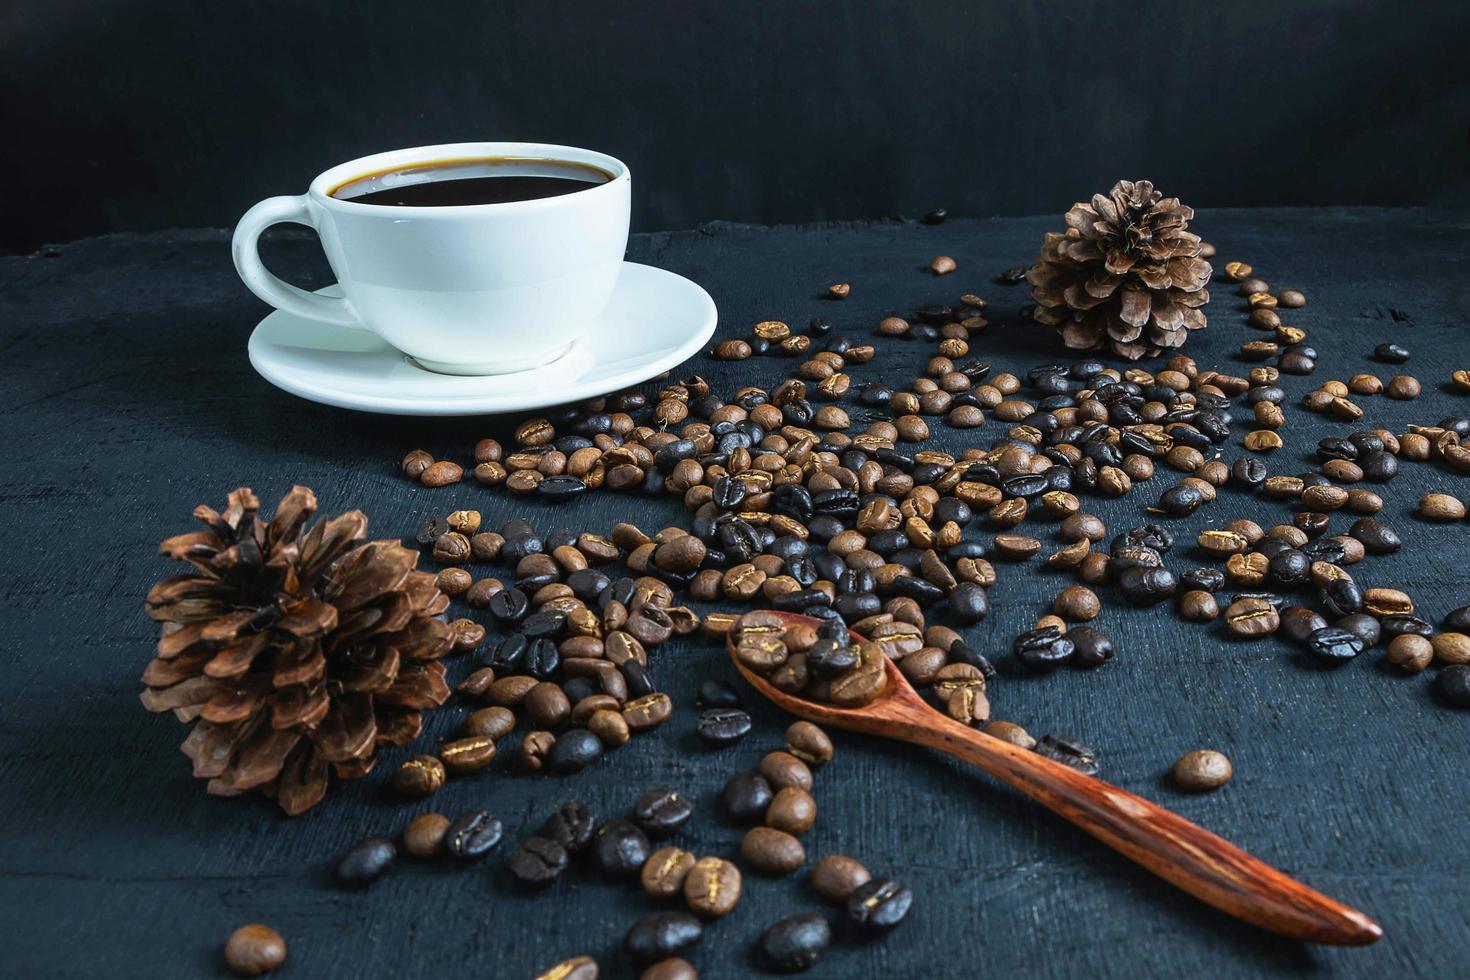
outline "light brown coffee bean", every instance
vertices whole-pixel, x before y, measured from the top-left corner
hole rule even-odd
[[[1399,375],[1390,379],[1385,388],[1384,393],[1389,399],[1408,400],[1416,399],[1421,394],[1421,384],[1415,377],[1404,375]]]
[[[1101,613],[1101,602],[1096,593],[1084,586],[1070,586],[1056,596],[1052,608],[1054,613],[1066,620],[1074,622],[1085,622],[1095,618]]]
[[[458,482],[462,479],[463,473],[462,467],[451,461],[441,460],[433,463],[423,470],[419,477],[420,482],[425,486],[435,488],[450,485]]]
[[[233,932],[225,944],[224,954],[227,966],[238,976],[253,977],[268,973],[280,967],[286,960],[287,950],[284,938],[274,928],[258,923],[252,923],[240,927]]]
[[[630,737],[630,726],[621,711],[607,708],[598,708],[587,720],[586,726],[606,747],[615,748],[626,744]]]
[[[835,751],[832,741],[823,730],[813,723],[805,721],[798,721],[789,726],[786,732],[787,751],[808,766],[820,766],[832,761]]]
[[[1443,632],[1430,638],[1435,661],[1442,666],[1470,664],[1470,636],[1459,632]]]
[[[505,707],[494,706],[475,710],[465,720],[460,729],[460,735],[468,737],[473,736],[483,736],[499,740],[514,730],[516,722],[514,713]]]
[[[844,903],[853,890],[869,881],[871,876],[867,869],[855,859],[842,855],[828,855],[815,863],[808,875],[808,884],[821,898],[834,903]]]
[[[433,859],[443,854],[445,834],[451,823],[450,819],[439,813],[427,813],[414,818],[404,829],[401,836],[404,850],[412,857],[423,859]]]
[[[1403,634],[1393,638],[1388,644],[1385,658],[1388,663],[1397,667],[1406,673],[1420,673],[1433,663],[1435,651],[1432,641],[1414,634]]]
[[[622,714],[630,729],[634,731],[644,731],[657,727],[669,718],[672,712],[672,702],[668,695],[661,692],[656,692],[641,697],[627,703],[622,710]]]
[[[751,356],[752,352],[751,345],[743,339],[732,339],[718,342],[709,354],[717,360],[743,360]]]
[[[1419,515],[1427,520],[1440,521],[1456,521],[1464,518],[1466,514],[1466,507],[1457,497],[1443,493],[1429,493],[1420,498],[1418,509]]]
[[[1036,741],[1022,726],[1006,721],[996,720],[988,723],[982,730],[987,734],[1026,749],[1031,749],[1035,747]]]
[[[740,857],[754,870],[766,875],[785,875],[799,868],[805,862],[805,849],[797,838],[786,832],[763,826],[753,828],[746,833],[740,847]]]
[[[776,790],[791,787],[809,791],[813,784],[812,773],[806,764],[794,754],[782,751],[775,751],[768,754],[761,759],[757,767],[759,774]]]
[[[936,275],[945,275],[954,272],[958,265],[952,257],[945,255],[940,255],[932,259],[930,265],[930,271]]]
[[[816,802],[807,790],[794,786],[788,786],[780,789],[767,809],[765,816],[765,825],[798,836],[810,830],[816,819]]]
[[[687,876],[696,863],[694,854],[677,847],[669,846],[655,851],[645,862],[640,873],[640,882],[645,893],[656,899],[670,898],[681,893]]]
[[[1215,620],[1220,615],[1217,601],[1211,593],[1201,590],[1189,590],[1182,595],[1179,602],[1179,614],[1182,619],[1193,622],[1207,622]]]
[[[718,857],[704,857],[695,862],[684,879],[682,891],[686,902],[692,911],[706,919],[719,918],[733,910],[741,897],[742,877],[738,868],[732,863]]]
[[[480,771],[488,767],[494,760],[496,753],[496,744],[494,739],[487,735],[463,737],[446,743],[440,748],[439,757],[445,770],[450,774],[462,775]]]
[[[1227,632],[1236,637],[1258,637],[1274,633],[1280,624],[1280,616],[1270,602],[1260,598],[1250,597],[1237,600],[1230,605],[1225,612],[1225,623]]]
[[[1233,769],[1228,757],[1218,751],[1202,749],[1192,751],[1179,758],[1171,768],[1170,773],[1175,785],[1188,792],[1202,792],[1220,787],[1232,779]]]
[[[596,961],[590,956],[582,955],[561,961],[549,969],[537,975],[533,980],[597,980],[599,972]]]

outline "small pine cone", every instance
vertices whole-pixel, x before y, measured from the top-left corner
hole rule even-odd
[[[1106,346],[1130,361],[1183,347],[1189,332],[1207,326],[1203,307],[1210,299],[1205,287],[1213,273],[1210,264],[1200,257],[1201,239],[1186,229],[1195,212],[1174,198],[1165,198],[1147,181],[1119,181],[1107,195],[1095,195],[1090,204],[1076,203],[1065,217],[1067,231],[1047,234],[1035,265],[1026,273],[1036,305],[1034,319],[1057,328],[1068,348],[1091,351]]]
[[[195,572],[167,578],[153,587],[146,600],[147,615],[163,624],[156,657],[144,672],[141,701],[152,712],[172,711],[181,721],[196,723],[181,747],[212,795],[231,796],[255,789],[274,797],[288,814],[297,815],[322,801],[330,773],[347,780],[371,771],[378,747],[407,744],[421,731],[421,711],[443,704],[449,692],[440,658],[452,650],[454,634],[441,617],[450,600],[437,589],[434,574],[415,570],[418,554],[395,541],[366,541],[367,518],[355,510],[305,529],[317,506],[312,490],[298,486],[285,496],[268,522],[259,518],[259,500],[247,487],[231,492],[224,513],[202,505],[193,512],[206,529],[169,538],[160,545],[160,553],[193,566]]]

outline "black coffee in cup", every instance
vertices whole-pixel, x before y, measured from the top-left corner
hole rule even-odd
[[[438,161],[371,173],[344,182],[330,191],[330,197],[362,204],[422,207],[437,207],[518,202],[560,196],[600,185],[611,179],[611,174],[587,165],[562,161],[507,158],[482,158]]]

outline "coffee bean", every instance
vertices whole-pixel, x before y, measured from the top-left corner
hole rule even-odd
[[[457,775],[464,775],[480,771],[488,767],[494,760],[497,750],[495,740],[489,736],[471,736],[446,742],[440,749],[440,760],[445,771]]]
[[[699,980],[698,971],[686,960],[679,957],[674,957],[659,961],[649,966],[639,974],[638,980]]]
[[[1401,345],[1389,342],[1378,345],[1374,351],[1374,355],[1377,359],[1389,363],[1397,364],[1406,362],[1410,357],[1410,351]]]
[[[700,738],[707,744],[718,747],[723,747],[735,744],[745,737],[751,730],[752,722],[749,714],[738,708],[710,708],[701,712],[696,720],[696,731]]]
[[[569,730],[556,737],[547,755],[547,762],[553,771],[564,774],[576,773],[597,762],[603,754],[603,745],[600,739],[590,731],[578,728]]]
[[[845,283],[833,283],[827,287],[827,293],[830,299],[842,299],[847,297],[850,293],[850,284]]]
[[[1329,626],[1314,631],[1307,639],[1304,645],[1308,653],[1319,662],[1329,665],[1339,665],[1356,657],[1364,648],[1364,640],[1355,633],[1341,627]]]
[[[1078,626],[1069,630],[1066,635],[1074,647],[1072,662],[1080,667],[1096,667],[1111,659],[1114,653],[1114,646],[1112,640],[1099,630],[1085,626]]]
[[[589,956],[584,955],[561,961],[546,971],[537,975],[533,980],[597,980],[599,972],[596,962]]]
[[[622,713],[630,728],[636,731],[644,731],[658,726],[668,719],[672,712],[672,702],[668,694],[656,693],[645,695],[627,703],[622,709]]]
[[[1393,638],[1387,646],[1386,659],[1390,664],[1397,666],[1407,673],[1418,673],[1425,669],[1434,661],[1434,644],[1424,637],[1413,634],[1403,634]]]
[[[406,826],[401,835],[403,849],[411,856],[422,859],[433,859],[443,854],[445,835],[452,822],[446,817],[437,813],[426,813],[415,818]]]
[[[805,850],[797,838],[786,832],[769,827],[754,827],[747,832],[740,846],[740,857],[757,871],[769,875],[783,875],[795,870],[805,861]]]
[[[482,857],[499,843],[503,830],[501,822],[486,811],[472,810],[461,813],[447,828],[444,837],[444,849],[449,856],[460,861],[469,861]]]
[[[1211,622],[1219,616],[1219,609],[1216,597],[1209,592],[1201,590],[1191,590],[1183,594],[1179,601],[1179,616],[1187,621],[1196,622]]]
[[[741,706],[741,700],[738,692],[731,685],[715,680],[706,680],[701,683],[697,698],[698,706],[705,708],[737,708]]]
[[[997,279],[1000,284],[1007,285],[1014,285],[1024,281],[1026,277],[1026,268],[1019,266],[1006,269]]]
[[[991,721],[982,729],[986,734],[1022,748],[1030,750],[1035,748],[1037,744],[1036,740],[1022,727],[1013,723],[1004,721]]]
[[[767,826],[798,836],[810,830],[816,819],[816,804],[809,792],[801,788],[789,786],[778,790],[764,817]]]
[[[512,853],[507,864],[516,882],[526,887],[545,887],[559,879],[567,864],[566,849],[554,840],[549,840],[545,837],[526,837]]]
[[[913,901],[912,891],[905,885],[893,880],[884,878],[874,878],[853,889],[846,901],[847,916],[860,930],[870,935],[883,935],[900,924],[908,913]]]
[[[287,955],[285,940],[274,928],[261,924],[255,923],[241,926],[232,933],[225,944],[224,954],[227,967],[238,976],[249,977],[259,976],[273,971],[284,963]]]
[[[676,956],[697,944],[702,937],[703,928],[699,919],[690,913],[674,911],[656,911],[645,915],[634,923],[625,935],[623,949],[638,965],[646,965]]]
[[[1470,708],[1470,665],[1459,664],[1444,667],[1437,673],[1432,685],[1435,695],[1449,706],[1460,708]]]
[[[1440,521],[1455,521],[1465,518],[1466,507],[1458,498],[1444,493],[1431,493],[1421,497],[1417,512],[1427,520]]]
[[[1091,747],[1069,736],[1055,732],[1044,735],[1037,743],[1034,750],[1037,754],[1067,766],[1085,774],[1095,776],[1100,770],[1096,753]]]
[[[943,208],[937,208],[925,213],[920,219],[924,224],[935,225],[943,223],[947,216],[947,211]]]
[[[1384,390],[1385,395],[1391,399],[1408,400],[1416,399],[1421,394],[1421,384],[1415,377],[1404,375],[1399,375],[1390,379]]]
[[[801,759],[790,753],[782,751],[774,751],[761,758],[757,768],[758,773],[774,791],[790,787],[806,790],[810,790],[813,784],[813,778],[810,770]]]
[[[1053,612],[1064,619],[1075,622],[1092,620],[1101,612],[1101,603],[1096,593],[1084,586],[1072,586],[1063,590],[1054,600],[1052,606]]]
[[[716,857],[706,857],[698,860],[690,869],[683,882],[683,893],[686,901],[692,911],[706,919],[721,917],[731,912],[741,897],[742,877],[737,867],[729,861]]]
[[[1281,291],[1277,298],[1280,306],[1288,308],[1299,308],[1305,306],[1307,301],[1305,296],[1301,291],[1288,289]]]
[[[1401,540],[1395,531],[1386,524],[1374,518],[1363,518],[1353,524],[1349,530],[1349,534],[1361,543],[1369,554],[1379,555],[1395,552],[1401,547]]]
[[[761,820],[774,795],[771,785],[760,775],[752,771],[735,773],[725,784],[722,793],[722,801],[731,820],[738,824],[749,824]]]
[[[752,355],[752,346],[744,340],[732,339],[719,342],[710,352],[711,356],[718,360],[744,360]]]
[[[369,837],[359,842],[345,854],[336,867],[336,881],[344,887],[358,888],[370,885],[390,869],[396,859],[397,853],[395,845],[390,839],[382,837]]]
[[[682,893],[685,879],[696,863],[695,855],[676,847],[665,847],[653,853],[644,864],[640,872],[640,882],[646,894],[655,899],[669,898]]]
[[[425,486],[435,488],[449,485],[461,481],[463,474],[462,467],[451,461],[441,460],[431,464],[422,470],[419,476],[420,482]]]
[[[809,766],[821,766],[831,761],[835,750],[830,739],[822,729],[810,722],[798,721],[789,726],[786,732],[787,748],[789,753]]]
[[[542,825],[537,835],[557,843],[570,854],[577,854],[589,845],[593,837],[595,821],[589,808],[581,801],[571,800],[559,804]]]
[[[949,593],[949,611],[961,624],[972,624],[982,621],[989,613],[990,607],[988,595],[985,589],[978,584],[971,582],[960,582]]]
[[[1444,632],[1431,637],[1435,661],[1442,665],[1453,665],[1470,663],[1470,635],[1458,632]]]
[[[870,881],[871,875],[863,865],[852,858],[841,855],[829,855],[816,862],[808,875],[808,883],[818,895],[830,902],[845,902],[854,889]]]
[[[1168,569],[1161,567],[1130,567],[1124,569],[1118,577],[1117,583],[1119,590],[1130,604],[1146,606],[1160,602],[1172,596],[1177,588],[1177,579]]]
[[[932,259],[930,265],[930,271],[936,275],[945,275],[954,272],[957,267],[955,260],[951,257],[945,255],[941,255]]]
[[[628,724],[621,711],[614,708],[600,708],[592,713],[586,722],[587,727],[606,747],[613,748],[619,747],[629,742],[630,732]],[[615,705],[617,699],[610,699]]]
[[[1014,640],[1012,648],[1014,654],[1023,665],[1035,671],[1047,671],[1052,670],[1071,659],[1075,650],[1074,644],[1055,626],[1047,626],[1022,633]]]
[[[816,963],[831,944],[832,936],[830,925],[825,916],[815,913],[804,913],[783,918],[765,930],[759,941],[759,957],[763,966],[775,972],[788,973],[804,971]]]
[[[592,853],[596,864],[603,873],[615,877],[625,877],[637,874],[648,859],[651,850],[648,839],[640,828],[630,821],[620,818],[607,821],[595,831],[592,843]]]
[[[1233,771],[1229,758],[1217,751],[1203,749],[1192,751],[1177,759],[1170,771],[1171,778],[1178,787],[1189,792],[1202,792],[1220,787],[1232,779]]]
[[[633,820],[651,837],[665,837],[673,834],[688,822],[694,811],[694,803],[684,795],[669,787],[661,787],[644,792],[635,802],[633,809]]]
[[[1245,598],[1233,602],[1226,610],[1224,615],[1226,630],[1234,637],[1257,637],[1272,634],[1280,627],[1280,616],[1271,603],[1263,599],[1255,598]]]
[[[392,783],[395,790],[402,795],[412,798],[424,798],[436,792],[442,787],[446,777],[445,767],[440,760],[432,756],[420,755],[405,761],[393,774]]]

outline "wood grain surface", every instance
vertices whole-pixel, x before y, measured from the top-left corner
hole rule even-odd
[[[139,678],[156,637],[141,604],[149,584],[175,570],[155,554],[158,540],[189,527],[191,509],[245,483],[272,501],[296,482],[314,486],[325,513],[363,507],[379,535],[409,534],[423,517],[476,506],[491,524],[523,512],[543,526],[603,528],[624,519],[652,528],[683,518],[671,501],[593,494],[557,510],[464,485],[433,491],[405,483],[394,464],[411,447],[464,460],[475,438],[504,432],[513,420],[380,419],[313,405],[276,391],[248,369],[244,341],[265,310],[235,279],[223,230],[102,238],[67,245],[60,256],[0,259],[0,719],[0,906],[11,929],[0,949],[0,975],[23,977],[191,977],[223,974],[222,941],[245,921],[275,925],[291,945],[286,975],[320,978],[483,976],[526,978],[566,955],[591,953],[615,979],[635,975],[618,951],[625,929],[651,906],[634,883],[607,883],[582,870],[532,898],[513,893],[500,860],[555,802],[577,795],[604,816],[620,815],[643,789],[670,783],[699,801],[695,822],[677,840],[695,853],[733,856],[741,836],[716,806],[723,780],[780,745],[787,715],[754,702],[755,730],[739,747],[710,752],[693,735],[693,693],[703,677],[736,677],[720,645],[688,641],[659,650],[652,668],[679,706],[671,722],[574,778],[526,777],[505,766],[451,783],[431,802],[403,806],[384,792],[392,762],[299,820],[283,819],[268,801],[208,799],[178,750],[185,728],[138,705]],[[1470,973],[1470,715],[1434,704],[1425,677],[1397,677],[1374,649],[1340,670],[1316,669],[1284,640],[1232,642],[1219,629],[1108,604],[1099,620],[1120,651],[1103,669],[1024,677],[1005,652],[1067,579],[1003,565],[990,618],[967,635],[1000,664],[994,713],[1039,733],[1065,731],[1097,748],[1105,780],[1159,802],[1339,900],[1374,913],[1386,936],[1367,949],[1323,948],[1269,936],[1191,900],[1022,797],[956,763],[905,745],[842,733],[835,762],[817,773],[818,824],[806,839],[809,857],[846,852],[914,887],[915,908],[899,930],[879,943],[837,943],[810,977],[1464,976]],[[1229,259],[1244,258],[1275,288],[1303,288],[1311,302],[1287,320],[1307,328],[1322,354],[1316,379],[1287,378],[1287,446],[1269,460],[1274,472],[1303,472],[1317,438],[1349,429],[1294,407],[1313,380],[1409,371],[1426,382],[1418,402],[1364,398],[1365,423],[1402,427],[1470,412],[1443,384],[1451,368],[1470,367],[1470,289],[1464,275],[1470,221],[1431,210],[1202,211],[1194,225]],[[628,257],[694,277],[716,298],[725,337],[770,317],[801,325],[818,313],[863,337],[880,316],[973,290],[990,298],[992,327],[974,346],[1001,371],[1064,358],[1051,335],[1020,320],[1025,290],[993,283],[1001,269],[1030,262],[1045,230],[1062,226],[1058,217],[767,229],[720,224],[682,233],[635,236]],[[1431,620],[1469,601],[1470,525],[1424,525],[1410,514],[1418,495],[1434,488],[1470,497],[1470,480],[1409,463],[1384,495],[1405,550],[1356,566],[1360,583],[1405,586]],[[405,865],[364,894],[341,893],[328,883],[331,861],[361,835],[394,832],[416,812],[489,807],[508,827],[500,855],[469,870]],[[750,877],[736,913],[710,927],[692,957],[707,978],[751,975],[751,944],[777,917],[823,908],[799,880]],[[1186,543],[1198,530],[1244,516],[1267,525],[1290,519],[1290,506],[1230,492],[1174,528],[1185,535],[1168,560],[1180,572],[1202,561]],[[1215,289],[1209,329],[1189,347],[1202,364],[1246,368],[1232,353],[1250,332],[1232,289]],[[1232,757],[1234,781],[1210,795],[1186,796],[1167,784],[1166,769],[1182,752],[1207,745]],[[314,240],[286,233],[268,243],[266,262],[298,283],[318,287],[331,279]],[[931,353],[927,345],[879,340],[882,355],[855,376],[905,382]],[[790,362],[755,358],[738,365],[693,365],[722,387],[774,379]],[[1087,505],[1118,531],[1147,520],[1148,491]],[[935,425],[937,445],[988,444],[1002,431],[996,422],[966,434]],[[1372,347],[1392,338],[1415,352],[1402,370],[1371,361]],[[416,748],[433,746],[465,713],[459,706],[435,714]],[[937,253],[955,256],[960,271],[937,280],[921,270]],[[831,281],[853,283],[849,300],[820,299]],[[1242,422],[1225,453],[1238,456]]]

